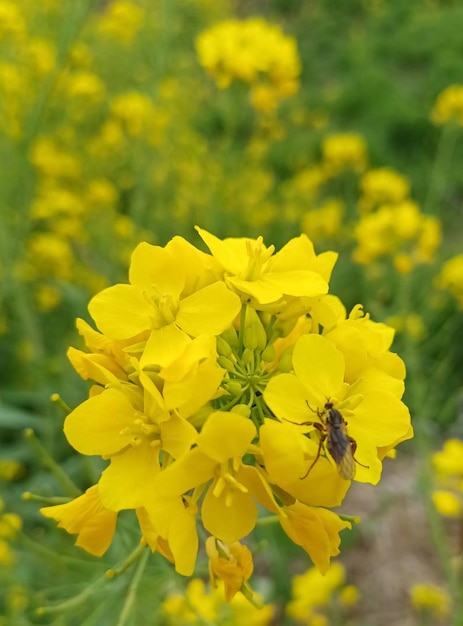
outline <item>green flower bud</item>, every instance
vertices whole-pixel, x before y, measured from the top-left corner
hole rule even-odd
[[[233,380],[228,382],[224,385],[224,386],[228,393],[232,396],[238,397],[241,395],[242,391],[242,387],[240,383],[237,381]]]
[[[230,372],[232,372],[236,369],[233,363],[228,357],[224,356],[219,356],[217,360],[218,364],[223,368]]]
[[[232,352],[232,349],[229,343],[223,339],[221,336],[217,336],[216,339],[217,350],[218,354],[222,356],[229,357]]]
[[[237,333],[234,327],[230,327],[221,334],[221,338],[223,338],[227,343],[227,344],[233,348],[237,347],[239,345],[239,341]]]
[[[246,348],[243,352],[242,358],[241,359],[244,364],[254,365],[254,355],[255,354],[253,350]]]
[[[251,414],[251,410],[249,406],[245,404],[238,404],[233,407],[232,406],[231,412],[235,412],[244,417],[249,418]]]
[[[268,344],[264,349],[261,356],[263,361],[267,363],[271,363],[274,360],[275,356],[275,348],[273,344]]]
[[[289,372],[293,369],[292,360],[292,348],[285,350],[280,358],[279,363],[277,369],[282,372]]]

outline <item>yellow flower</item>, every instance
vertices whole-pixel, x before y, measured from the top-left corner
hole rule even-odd
[[[365,169],[367,161],[367,151],[365,143],[363,139],[360,135],[353,133],[343,133],[329,136],[323,140],[322,149],[323,164],[329,176],[334,176],[347,169],[352,169],[357,172],[361,172]]]
[[[444,516],[461,518],[463,511],[463,503],[461,494],[457,494],[451,491],[443,490],[436,490],[432,492],[432,501],[437,511]]]
[[[327,201],[321,207],[305,212],[302,218],[302,231],[311,239],[316,242],[325,239],[333,237],[339,233],[345,208],[342,202],[333,199]]]
[[[449,86],[440,93],[437,98],[431,113],[431,120],[434,124],[439,125],[444,124],[452,120],[454,120],[459,126],[463,126],[463,85],[454,84]]]
[[[436,279],[436,284],[439,288],[448,290],[456,299],[460,307],[463,308],[463,254],[460,254],[453,257],[444,264],[440,273]]]
[[[165,366],[174,361],[183,351],[192,338],[203,334],[217,335],[230,326],[240,309],[240,299],[229,290],[223,282],[215,280],[205,255],[187,244],[185,240],[178,238],[173,240],[164,248],[143,243],[138,246],[132,255],[129,276],[131,285],[121,284],[110,287],[96,295],[89,304],[89,310],[99,329],[111,339],[122,340],[133,338],[134,342],[144,338],[147,342],[141,362],[142,366],[156,364]]]
[[[111,104],[111,110],[115,119],[121,122],[127,133],[131,137],[139,137],[150,132],[155,121],[156,115],[154,107],[150,99],[146,95],[133,91],[132,92],[124,93],[114,98]]]
[[[16,40],[21,41],[26,33],[26,25],[20,9],[16,2],[11,2],[7,0],[2,0],[0,3],[0,39],[4,39],[6,36],[10,36]]]
[[[308,618],[312,615],[315,609],[320,608],[328,604],[332,596],[333,592],[344,584],[345,576],[345,572],[342,564],[336,562],[332,564],[329,570],[324,575],[317,568],[310,568],[303,574],[292,577],[292,598],[288,603],[286,607],[286,612],[288,616],[297,621],[307,623]]]
[[[101,520],[126,508],[136,511],[142,542],[174,564],[180,575],[192,576],[199,548],[198,523],[213,536],[208,549],[213,582],[222,578],[228,599],[239,590],[250,599],[252,593],[246,583],[253,569],[249,551],[236,543],[254,531],[260,511],[267,511],[295,544],[302,547],[322,573],[328,571],[331,558],[339,553],[341,531],[352,526],[329,509],[340,505],[355,473],[358,481],[377,483],[381,473],[381,461],[401,441],[413,436],[408,411],[400,400],[404,391],[405,368],[401,359],[390,351],[394,329],[369,319],[358,304],[348,316],[339,298],[326,294],[336,255],[330,252],[317,256],[309,239],[303,235],[291,240],[277,254],[260,239],[220,239],[198,228],[212,254],[203,253],[179,236],[163,247],[141,243],[132,254],[128,283],[106,288],[91,300],[89,309],[98,331],[79,319],[78,327],[88,350],[69,349],[68,356],[81,377],[94,382],[88,398],[67,416],[63,429],[70,444],[81,454],[99,456],[109,462],[93,491],[71,503],[44,510],[70,532],[78,533],[82,547],[103,552],[113,537]],[[96,510],[99,531],[96,536],[90,532],[92,510]],[[90,495],[97,497],[97,509],[87,507]]]
[[[196,229],[224,270],[226,283],[245,297],[251,296],[260,306],[278,302],[285,296],[302,297],[312,297],[321,295],[328,292],[328,281],[337,255],[326,253],[316,256],[311,241],[304,235],[293,239],[274,255],[274,246],[266,247],[260,237],[256,240],[238,238],[221,240],[201,228]]]
[[[276,100],[289,97],[298,90],[301,67],[295,40],[284,35],[278,27],[269,24],[260,18],[250,18],[244,21],[230,20],[219,23],[200,34],[195,41],[200,64],[215,78],[218,88],[227,88],[234,79],[255,85],[252,96],[254,106],[261,110],[271,110],[276,104]],[[272,92],[273,99],[269,98]]]
[[[123,44],[128,45],[133,41],[143,24],[144,16],[144,12],[142,8],[130,0],[116,0],[108,5],[106,9],[102,14],[98,16],[97,27],[99,32],[104,35],[113,38]]]
[[[450,614],[451,606],[451,599],[447,591],[435,585],[429,584],[415,584],[410,590],[410,599],[413,607],[418,610],[423,610],[430,611],[431,615],[438,617],[445,617]]]
[[[257,508],[249,484],[249,474],[255,469],[242,463],[242,459],[256,434],[255,428],[251,421],[235,412],[214,412],[209,416],[196,440],[196,446],[158,475],[156,482],[156,491],[165,497],[179,495],[201,485],[209,484],[203,500],[201,512],[203,524],[206,530],[219,539],[227,543],[233,543],[250,533],[254,527],[257,517]]]
[[[283,507],[279,517],[281,526],[291,540],[305,550],[322,574],[326,574],[330,567],[330,558],[339,555],[340,540],[339,533],[342,529],[351,528],[350,522],[341,520],[338,515],[326,509],[315,507],[310,507],[297,501],[293,504]]]
[[[59,528],[63,528],[69,533],[78,535],[75,544],[96,556],[102,556],[108,549],[112,541],[116,527],[117,513],[109,510],[102,504],[98,485],[91,487],[81,496],[65,504],[41,508],[40,512],[46,517],[56,520]]]
[[[320,442],[320,431],[326,430],[326,439],[321,439],[327,458],[333,462],[334,456],[330,449],[333,445],[326,425],[327,413],[329,404],[346,419],[346,432],[342,440],[343,453],[338,456],[343,459],[354,454],[356,480],[376,484],[381,477],[381,460],[378,456],[378,447],[393,445],[397,440],[408,436],[410,425],[410,417],[407,409],[393,393],[385,390],[372,378],[361,378],[349,385],[345,379],[345,356],[329,340],[319,335],[309,334],[301,337],[294,347],[293,358],[294,373],[280,374],[270,380],[264,393],[265,401],[280,420],[303,426],[304,432],[311,433]],[[351,450],[351,443],[346,436],[355,440],[356,450]],[[320,430],[313,425],[320,424]]]
[[[230,601],[238,591],[240,591],[251,576],[253,572],[253,563],[251,551],[245,546],[237,542],[227,545],[219,541],[214,537],[207,537],[205,545],[207,554],[209,558],[209,570],[211,582],[215,588],[217,585],[217,580],[222,580],[224,584],[226,601]]]
[[[396,203],[405,200],[408,196],[410,188],[408,180],[400,174],[389,168],[381,168],[367,171],[363,176],[360,183],[361,189],[363,196],[360,201],[360,208],[364,210],[369,210],[374,206],[384,203]]]
[[[456,476],[463,477],[463,442],[457,439],[450,439],[445,442],[441,451],[435,453],[432,457],[432,463],[437,473],[442,476]]]

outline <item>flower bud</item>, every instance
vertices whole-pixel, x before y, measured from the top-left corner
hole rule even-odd
[[[245,404],[238,404],[233,407],[232,406],[231,412],[234,412],[244,417],[249,418],[251,414],[251,410],[249,406]]]
[[[250,365],[254,364],[254,351],[250,349],[246,348],[243,352],[242,358],[242,362],[245,364],[249,364]]]
[[[222,356],[229,357],[232,352],[232,349],[229,343],[224,339],[220,336],[217,336],[216,339],[217,353]]]
[[[261,356],[263,361],[267,363],[271,363],[274,360],[275,356],[275,349],[274,344],[268,344],[264,349]]]
[[[241,384],[237,381],[233,380],[234,381],[230,381],[225,384],[225,388],[229,394],[233,396],[238,397],[240,396],[242,392],[242,388]]]
[[[233,363],[228,357],[224,356],[219,356],[217,360],[218,364],[223,368],[230,372],[233,372],[235,368]]]
[[[233,348],[237,347],[239,345],[239,341],[237,333],[234,327],[231,327],[227,329],[221,334],[221,338],[226,342]]]

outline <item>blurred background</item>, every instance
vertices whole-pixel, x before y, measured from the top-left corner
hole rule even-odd
[[[284,624],[380,626],[463,623],[460,562],[463,545],[462,343],[463,321],[463,6],[456,0],[274,0],[249,2],[218,0],[0,0],[0,607],[0,624],[112,625],[135,624]],[[73,539],[40,517],[37,504],[21,499],[24,491],[50,496],[62,494],[48,454],[84,489],[97,471],[68,447],[62,432],[64,413],[49,397],[57,391],[71,408],[83,400],[88,389],[65,358],[68,345],[81,346],[74,319],[90,320],[86,305],[93,294],[116,282],[126,282],[131,252],[139,241],[163,245],[177,233],[201,248],[194,224],[222,237],[259,236],[278,247],[303,231],[313,240],[317,252],[333,249],[340,254],[330,287],[349,309],[360,302],[373,318],[396,328],[395,349],[407,363],[406,397],[415,429],[415,438],[398,449],[396,460],[386,462],[383,482],[376,488],[355,483],[342,510],[364,519],[345,539],[338,571],[330,577],[315,579],[307,559],[274,530],[261,530],[256,586],[272,609],[248,616],[241,605],[220,617],[201,616],[204,598],[199,579],[189,591],[189,614],[178,606],[187,584],[154,558],[133,616],[122,622],[116,599],[128,585],[123,578],[105,586],[99,579],[135,538],[129,519],[122,527],[121,537],[104,560],[96,561],[73,547]],[[34,609],[64,600],[72,604],[40,616]]]

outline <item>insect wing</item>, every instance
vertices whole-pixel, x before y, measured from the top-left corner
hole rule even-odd
[[[340,476],[347,480],[351,480],[355,474],[355,464],[351,441],[347,435],[345,423],[341,415],[338,411],[333,410],[328,414],[327,425],[327,449],[335,462]]]
[[[355,464],[350,442],[349,441],[349,445],[344,455],[336,463],[339,475],[346,480],[352,480],[355,475]]]

